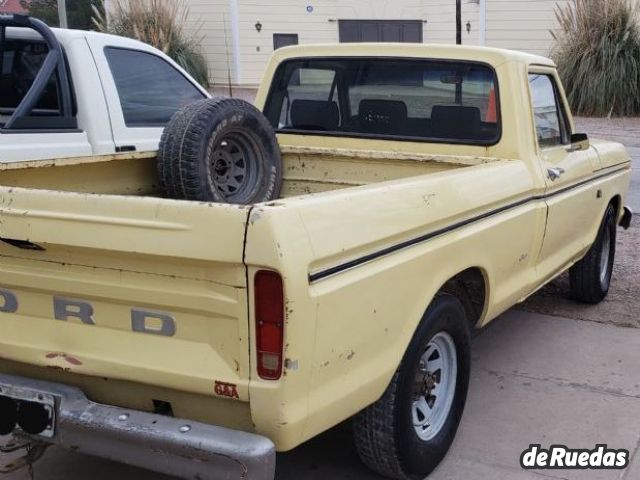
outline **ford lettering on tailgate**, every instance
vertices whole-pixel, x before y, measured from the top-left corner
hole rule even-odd
[[[131,329],[136,332],[172,337],[176,332],[176,320],[170,313],[146,310],[138,308],[131,308]],[[66,321],[72,318],[76,319],[87,325],[96,325],[93,305],[85,301],[58,296],[54,296],[52,302],[52,315],[57,320]],[[19,306],[19,301],[17,295],[8,289],[0,288],[0,296],[2,300],[0,307],[0,312],[9,313],[17,313]]]

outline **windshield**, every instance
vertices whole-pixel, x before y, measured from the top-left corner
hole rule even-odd
[[[400,139],[488,145],[496,143],[500,135],[499,106],[495,73],[489,66],[468,62],[450,62],[409,59],[332,58],[321,59],[290,60],[280,65],[274,78],[271,91],[265,105],[265,113],[276,130],[286,133],[327,134],[354,136],[393,137]]]

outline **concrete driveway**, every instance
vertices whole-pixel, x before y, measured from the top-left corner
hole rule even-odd
[[[640,456],[634,455],[635,464],[625,471],[562,471],[526,472],[519,467],[520,454],[533,442],[544,445],[564,444],[572,448],[592,448],[597,444],[606,443],[612,448],[625,448],[636,454],[640,441],[640,330],[516,311],[512,311],[496,321],[475,340],[473,347],[473,367],[468,405],[457,437],[449,456],[429,480],[479,479],[510,480],[545,478],[632,480],[640,476]],[[350,438],[349,424],[343,424],[290,453],[279,455],[277,480],[377,479],[359,463]],[[98,459],[51,448],[34,469],[37,480],[110,480],[114,479],[158,480],[166,477]],[[29,478],[26,471],[5,476],[6,480],[25,480]]]

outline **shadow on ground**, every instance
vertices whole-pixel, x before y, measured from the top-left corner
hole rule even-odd
[[[617,326],[640,328],[640,219],[636,217],[634,226],[626,231],[619,228],[616,259],[611,287],[608,297],[600,305],[585,305],[574,302],[570,297],[569,280],[568,274],[564,274],[544,287],[538,293],[516,308],[531,312],[597,322],[613,324]]]

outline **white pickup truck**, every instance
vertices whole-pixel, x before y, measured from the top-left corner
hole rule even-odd
[[[121,152],[156,150],[164,127],[175,112],[185,105],[208,97],[209,93],[166,55],[150,46],[134,40],[94,32],[50,29],[37,20],[23,16],[0,14],[4,25],[0,31],[0,162],[8,162],[103,155]]]

